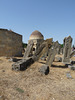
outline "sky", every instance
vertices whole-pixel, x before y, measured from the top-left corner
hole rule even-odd
[[[70,34],[73,39],[73,45],[75,42],[75,0],[0,0],[0,28],[9,29],[13,30],[13,31],[22,35],[23,35],[23,42],[26,43],[27,43],[31,34],[34,30],[38,30],[39,31],[43,34],[44,38],[45,39],[49,38],[53,38],[53,41],[57,41],[58,40],[61,44],[63,43],[63,39],[68,36],[69,36]]]

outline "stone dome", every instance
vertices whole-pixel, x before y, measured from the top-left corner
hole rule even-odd
[[[42,32],[40,32],[36,30],[35,31],[34,30],[30,36],[30,40],[35,39],[44,39],[43,35],[40,33]]]

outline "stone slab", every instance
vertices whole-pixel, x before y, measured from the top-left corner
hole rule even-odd
[[[75,54],[75,50],[71,52],[70,57],[73,57]]]
[[[46,63],[47,65],[51,66],[52,63],[54,59],[57,52],[58,45],[58,41],[57,41],[53,43],[53,45],[49,51],[48,57]]]
[[[12,65],[12,70],[21,71],[25,70],[34,62],[32,58],[26,58],[28,59],[24,59],[20,60]]]
[[[64,42],[63,45],[64,43],[63,56],[62,62],[65,64],[69,64],[70,62],[70,58],[71,50],[72,40],[71,36],[67,37],[66,37],[63,42]]]
[[[33,45],[33,41],[30,41],[27,46],[26,50],[24,54],[24,58],[26,58],[30,56],[30,53],[32,49]]]

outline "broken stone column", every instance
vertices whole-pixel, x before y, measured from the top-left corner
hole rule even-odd
[[[70,59],[71,49],[72,40],[71,36],[67,37],[66,37],[63,42],[64,42],[63,57],[63,60],[62,58],[63,63],[68,64],[70,63]]]

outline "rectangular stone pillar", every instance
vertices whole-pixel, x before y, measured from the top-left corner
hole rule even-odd
[[[70,63],[70,58],[71,50],[72,40],[71,36],[67,37],[66,37],[63,42],[64,42],[63,57],[63,60],[62,58],[63,63],[68,64]]]
[[[48,57],[46,63],[47,65],[51,66],[52,63],[54,59],[56,54],[57,54],[57,49],[59,45],[57,40],[56,42],[53,43],[53,45],[49,51]]]

